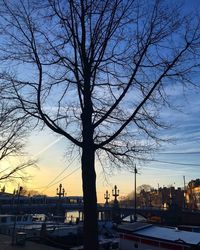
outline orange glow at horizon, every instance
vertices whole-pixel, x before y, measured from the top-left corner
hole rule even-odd
[[[36,135],[31,136],[29,144],[27,147],[28,155],[37,156],[38,158],[37,168],[29,167],[26,171],[31,178],[25,182],[21,182],[17,180],[14,182],[0,182],[1,189],[5,183],[6,191],[12,193],[14,189],[18,189],[18,184],[30,190],[34,190],[41,194],[45,194],[51,196],[56,196],[56,190],[61,182],[67,196],[82,196],[82,183],[80,163],[80,158],[72,157],[67,158],[68,145],[58,137],[51,135],[47,132],[42,131]],[[184,169],[174,168],[174,165],[170,166],[160,165],[160,163],[153,162],[152,165],[148,163],[139,168],[139,174],[137,176],[137,186],[144,184],[148,184],[157,188],[159,182],[160,187],[164,185],[166,186],[176,182],[176,187],[182,187],[182,176],[187,174],[188,181],[192,179],[196,172],[194,171],[188,171],[188,168]],[[108,181],[106,181],[100,164],[96,163],[96,172],[97,180],[96,184],[97,190],[97,196],[98,202],[103,203],[104,201],[104,195],[107,189],[110,196],[110,200],[113,200],[112,194],[112,190],[116,184],[119,191],[119,196],[122,197],[126,196],[132,192],[134,188],[134,175],[125,169],[113,171],[112,175],[107,177]],[[20,161],[13,158],[8,160],[4,167],[6,167],[6,164],[14,165]],[[1,161],[0,164],[4,164]]]

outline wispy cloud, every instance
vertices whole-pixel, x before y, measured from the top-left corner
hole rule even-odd
[[[60,141],[63,137],[61,136],[59,137],[45,147],[33,156],[33,157],[37,157],[44,153],[45,152],[49,149],[54,145]]]

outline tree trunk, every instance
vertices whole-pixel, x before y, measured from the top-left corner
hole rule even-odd
[[[90,112],[88,108],[82,115],[83,127],[83,131],[82,133],[83,137],[82,160],[82,174],[84,205],[84,227],[83,229],[84,233],[83,238],[84,236],[84,250],[98,250],[98,232],[97,209],[96,185],[95,161],[95,154],[93,136],[93,129],[91,121],[91,116],[92,112]]]
[[[91,150],[91,145],[87,145],[89,146],[87,148],[83,148],[82,159],[82,175],[83,185],[84,207],[84,249],[87,250],[94,250],[98,249],[98,234],[97,215],[97,211],[96,184],[96,176],[94,166],[94,150]]]

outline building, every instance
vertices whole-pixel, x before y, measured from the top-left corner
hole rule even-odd
[[[186,197],[187,207],[191,209],[200,209],[200,179],[195,179],[197,180],[191,180],[188,184],[187,188]]]
[[[167,208],[175,207],[182,208],[184,207],[184,190],[183,190],[180,188],[175,189],[175,187],[164,187],[162,188],[156,189],[152,189],[149,191],[141,190],[140,195],[139,193],[137,198],[138,202],[138,205],[141,207],[148,207]]]
[[[195,204],[196,208],[200,210],[200,186],[198,187],[196,187],[192,190],[194,199],[195,200]]]

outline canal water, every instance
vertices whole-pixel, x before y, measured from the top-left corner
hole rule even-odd
[[[134,216],[133,218],[133,216],[128,216],[124,218],[123,221],[129,222],[133,221]],[[145,221],[146,219],[146,218],[142,216],[137,214],[137,221]]]
[[[79,221],[83,220],[83,216],[81,212],[77,211],[67,211],[65,214],[65,222],[70,223],[77,223]]]
[[[77,211],[69,211],[65,213],[65,222],[66,222],[70,223],[68,222],[76,223],[77,221],[77,217],[79,221],[83,220],[83,217],[82,213],[80,213]],[[131,222],[133,220],[133,216],[131,217],[132,216],[127,216],[123,221]],[[140,215],[137,215],[137,221],[142,221],[146,220],[145,218]],[[101,219],[99,216],[99,220]]]

